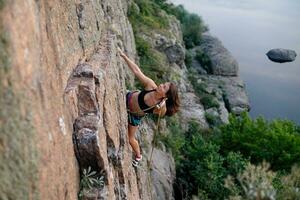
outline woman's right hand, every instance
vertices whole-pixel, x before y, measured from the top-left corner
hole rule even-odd
[[[123,52],[118,46],[117,49],[117,50],[121,57],[127,56],[123,53]]]

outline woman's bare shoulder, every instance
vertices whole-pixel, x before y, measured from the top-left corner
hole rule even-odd
[[[153,80],[151,78],[150,81],[144,86],[145,90],[152,90],[157,88],[157,86]]]

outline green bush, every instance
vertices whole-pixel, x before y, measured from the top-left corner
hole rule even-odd
[[[290,167],[295,164],[300,163],[300,139],[299,128],[293,122],[285,120],[276,120],[269,122],[261,117],[254,120],[251,119],[247,113],[243,113],[240,117],[230,116],[228,125],[225,125],[220,128],[222,133],[220,136],[219,143],[224,154],[226,154],[231,151],[240,151],[245,156],[251,158],[251,162],[257,164],[265,160],[270,163],[273,170],[290,170]]]
[[[198,49],[196,52],[195,58],[207,72],[208,74],[212,74],[212,64],[210,59],[208,55],[207,55],[202,51]]]
[[[225,187],[229,190],[230,194],[228,199],[236,200],[240,199],[255,200],[295,200],[300,199],[300,189],[299,191],[300,183],[300,170],[299,166],[294,166],[292,169],[290,174],[283,176],[277,173],[270,170],[268,163],[264,162],[256,166],[252,164],[248,163],[247,167],[235,177],[231,176],[228,176],[225,181]],[[280,187],[277,186],[280,185]]]
[[[166,73],[166,67],[164,67],[164,61],[161,54],[151,48],[151,45],[144,39],[142,37],[136,36],[136,46],[138,54],[140,58],[140,66],[143,72],[157,83],[159,83],[163,81],[163,74]]]
[[[188,50],[187,49],[185,54],[185,58],[184,62],[185,60],[185,64],[189,69],[191,67],[193,58],[191,52]]]
[[[80,191],[78,195],[79,197],[79,199],[85,199],[84,196],[89,195],[89,193],[93,192],[94,187],[95,188],[100,189],[104,186],[104,176],[97,174],[97,172],[96,171],[92,171],[91,167],[88,167],[88,169],[83,169],[80,182]]]
[[[202,20],[201,19],[198,15],[194,14],[188,14],[188,15],[184,17],[182,22],[183,34],[183,39],[187,48],[192,48],[195,46],[199,45],[201,41],[201,37],[202,33],[206,30],[202,24]]]
[[[282,186],[279,190],[277,197],[278,200],[289,200],[300,199],[300,167],[298,166],[293,166],[290,174],[281,178],[281,182]]]
[[[152,30],[166,29],[169,26],[168,19],[163,15],[162,10],[157,4],[151,1],[147,0],[136,0],[131,3],[127,14],[130,21],[133,27],[133,29],[134,33],[138,33],[141,32],[145,33]]]
[[[166,137],[163,138],[163,142],[165,143],[167,148],[170,149],[173,155],[174,159],[177,164],[182,160],[182,154],[181,156],[182,147],[183,147],[185,143],[185,139],[184,132],[182,128],[178,118],[174,117],[170,118],[167,118],[167,125],[169,132]]]
[[[0,10],[4,7],[5,3],[5,0],[0,0]]]
[[[220,106],[218,102],[214,96],[210,94],[206,94],[202,95],[202,96],[200,100],[206,110],[207,109],[214,107],[219,108],[219,106]]]
[[[204,25],[204,24],[200,16],[196,15],[197,14],[190,13],[185,9],[183,5],[181,5],[175,6],[175,5],[171,3],[167,3],[166,1],[162,0],[155,0],[156,3],[169,14],[173,15],[180,21],[182,29],[183,35],[183,39],[187,48],[191,48],[195,46],[200,44],[201,40],[201,37],[202,33],[208,30],[208,27]]]
[[[190,69],[188,74],[188,78],[190,81],[195,91],[196,95],[200,98],[205,94],[207,94],[206,89],[205,89],[208,85],[206,83],[201,81],[202,82],[197,81],[199,80],[197,75],[195,75],[195,72]]]
[[[207,121],[210,126],[210,127],[214,127],[218,126],[222,124],[220,117],[213,114],[212,114],[205,112],[205,117]]]
[[[256,166],[249,163],[244,171],[238,174],[237,177],[238,183],[242,186],[238,188],[238,184],[236,184],[231,176],[228,176],[225,181],[225,185],[228,190],[229,188],[230,194],[229,199],[236,199],[259,200],[275,200],[276,195],[276,191],[273,185],[273,182],[276,177],[276,173],[272,172],[269,168],[268,164],[264,162],[260,165]]]
[[[228,191],[224,186],[224,178],[228,175],[235,175],[244,169],[248,160],[242,157],[243,156],[239,153],[230,152],[227,156],[223,156],[219,153],[220,147],[209,137],[205,137],[203,132],[200,127],[196,122],[190,122],[188,130],[185,134],[185,140],[182,144],[179,151],[179,156],[177,156],[176,169],[177,178],[176,182],[186,196],[181,197],[189,199],[193,195],[206,199],[223,199],[228,195]]]

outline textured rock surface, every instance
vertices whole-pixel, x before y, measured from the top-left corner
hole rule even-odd
[[[211,61],[211,67],[210,71],[215,75],[228,76],[237,76],[238,74],[238,65],[237,61],[233,58],[231,54],[222,44],[220,40],[214,37],[209,34],[204,34],[202,40],[201,44],[199,47],[195,47],[200,49],[208,55]]]
[[[229,51],[223,46],[220,40],[215,37],[211,36],[208,32],[203,35],[203,39],[200,46],[195,47],[191,50],[191,54],[193,58],[191,64],[191,70],[197,79],[198,83],[205,85],[202,89],[204,93],[211,95],[217,100],[219,105],[217,110],[216,108],[213,109],[203,110],[202,115],[203,116],[207,114],[219,120],[223,123],[228,123],[228,116],[229,112],[239,115],[242,112],[250,110],[250,105],[245,86],[244,82],[239,78],[238,73],[238,65],[237,61],[233,58]],[[200,51],[207,55],[211,62],[211,69],[207,70],[199,63],[195,57],[197,50],[202,50]],[[190,114],[194,113],[197,109],[193,108],[192,111],[186,112]],[[212,74],[208,73],[212,71]]]
[[[204,129],[208,128],[207,121],[206,123],[205,116],[205,112],[203,107],[200,101],[199,97],[198,97],[192,92],[186,92],[184,96],[183,96],[181,100],[182,102],[182,115],[183,125],[188,123],[188,122],[192,120],[196,120]]]
[[[282,63],[286,62],[290,62],[294,61],[297,55],[295,51],[287,49],[283,49],[279,48],[280,49],[273,49],[269,51],[268,51],[266,55],[267,55],[269,59],[275,62]]]
[[[238,115],[242,113],[241,112],[250,110],[250,105],[248,97],[246,92],[245,85],[242,80],[238,77],[226,77],[209,75],[209,76],[205,75],[201,75],[201,80],[208,84],[208,87],[213,87],[216,92],[222,98],[218,100],[225,102],[225,106],[228,111]],[[221,121],[225,121],[224,117],[222,115],[228,116],[229,115],[225,113],[221,114],[221,115],[224,120]]]
[[[1,45],[1,64],[5,63],[6,69],[1,71],[1,108],[0,167],[1,171],[0,192],[0,199],[77,199],[79,187],[79,166],[74,151],[73,138],[79,146],[75,148],[81,167],[92,166],[94,170],[104,170],[105,180],[105,186],[101,194],[104,199],[138,199],[144,188],[139,188],[136,172],[131,165],[131,149],[127,141],[127,124],[125,102],[125,81],[126,73],[120,59],[116,54],[116,43],[126,47],[132,58],[135,53],[134,39],[131,28],[126,16],[127,3],[118,0],[108,1],[30,1],[7,1],[1,11],[1,40],[7,46],[3,57]],[[83,154],[91,157],[79,157]],[[12,122],[2,121],[6,119]]]

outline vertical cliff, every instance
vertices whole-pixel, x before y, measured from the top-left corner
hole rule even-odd
[[[104,185],[101,190],[95,192],[94,197],[109,199],[141,199],[143,194],[151,199],[150,188],[139,186],[148,184],[147,178],[140,176],[136,170],[131,166],[131,150],[127,139],[127,124],[125,102],[125,80],[127,68],[121,61],[116,52],[117,44],[125,47],[133,58],[135,53],[135,45],[132,30],[127,18],[127,2],[118,0],[108,1],[89,0],[67,1],[39,1],[29,0],[27,1],[0,1],[1,8],[0,41],[1,48],[0,101],[1,110],[0,115],[1,134],[0,139],[0,199],[76,199],[79,191],[80,171],[89,166],[104,177]],[[130,75],[126,77],[130,82]]]

